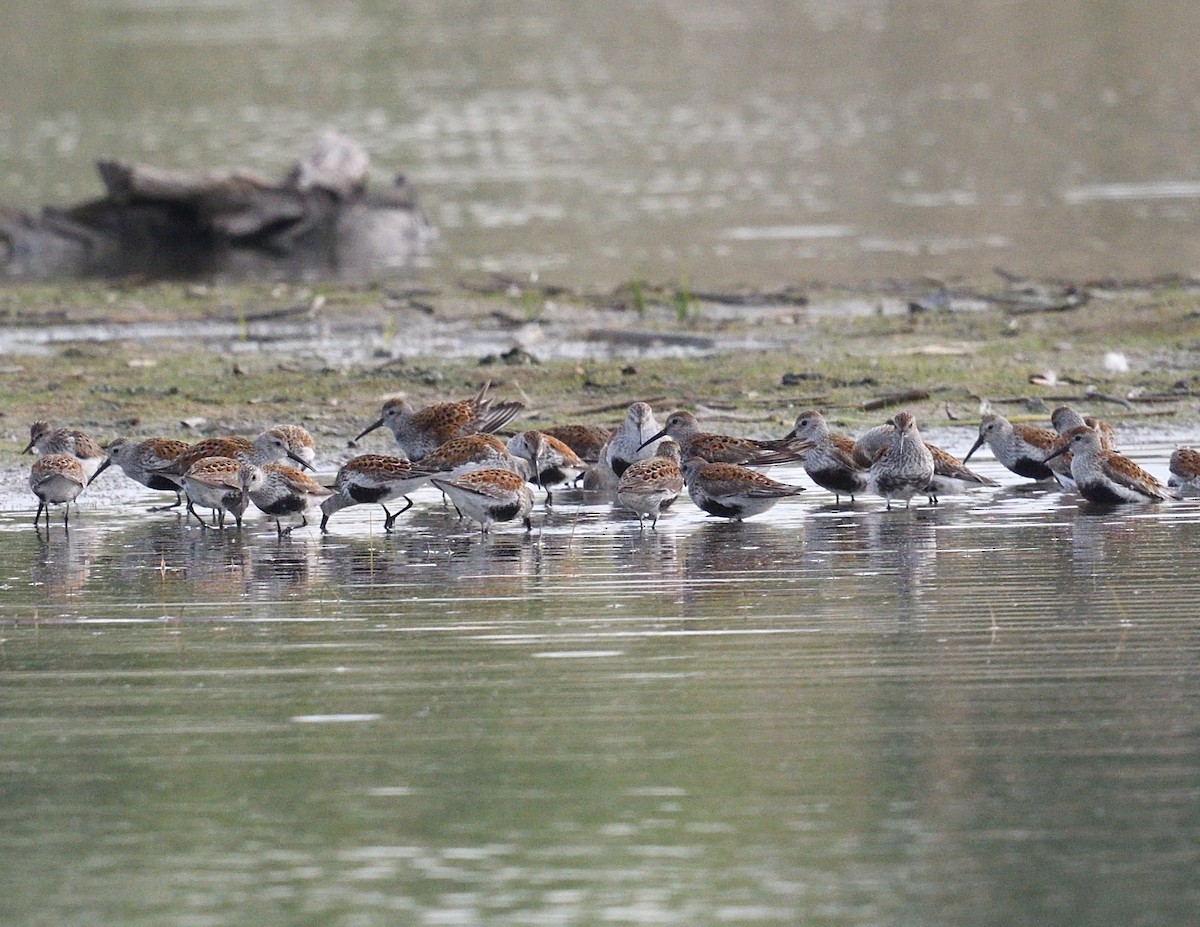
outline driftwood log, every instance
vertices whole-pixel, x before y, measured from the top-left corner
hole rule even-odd
[[[103,198],[66,208],[46,208],[36,216],[0,207],[0,273],[13,278],[127,277],[170,278],[204,277],[302,279],[366,279],[405,269],[425,248],[433,233],[408,184],[399,176],[391,189],[368,191],[369,158],[360,145],[346,137],[331,132],[278,183],[244,170],[206,173],[164,169],[103,159],[96,164],[107,193]]]

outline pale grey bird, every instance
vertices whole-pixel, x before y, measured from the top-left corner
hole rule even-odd
[[[889,511],[893,499],[903,499],[908,507],[914,494],[928,494],[934,473],[934,457],[921,438],[912,415],[907,412],[900,412],[891,421],[893,432],[890,445],[881,451],[874,459],[869,474],[869,489],[885,499]]]

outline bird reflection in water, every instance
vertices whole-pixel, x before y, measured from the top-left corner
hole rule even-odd
[[[38,548],[31,561],[30,580],[32,585],[42,587],[49,598],[68,598],[82,594],[91,576],[93,566],[99,554],[105,532],[78,527],[70,531],[47,533],[36,532],[27,536],[27,543]]]
[[[938,549],[936,533],[937,525],[946,519],[948,508],[925,507],[920,509],[909,509],[902,517],[895,517],[898,513],[867,512],[864,516],[867,526],[868,565],[870,569],[890,581],[892,594],[901,614],[919,605],[924,590],[934,578]]]

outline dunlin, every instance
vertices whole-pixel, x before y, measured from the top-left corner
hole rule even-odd
[[[220,457],[231,458],[262,466],[286,457],[304,468],[311,469],[311,464],[291,446],[295,438],[280,426],[275,426],[250,439],[240,436],[228,436],[208,438],[191,445],[183,452],[177,456],[172,464],[161,471],[163,476],[175,476],[180,480],[196,462],[208,457]]]
[[[891,443],[876,455],[869,472],[869,489],[885,499],[889,511],[893,499],[903,499],[908,507],[914,494],[929,493],[934,473],[934,457],[921,438],[912,415],[907,412],[900,412],[891,421],[893,428]]]
[[[441,445],[414,465],[414,472],[420,471],[430,475],[460,475],[472,469],[499,467],[517,471],[528,478],[532,475],[532,467],[516,459],[508,450],[504,441],[493,434],[475,434],[452,439]]]
[[[997,482],[970,469],[959,459],[939,446],[924,442],[934,460],[934,474],[929,487],[929,502],[936,504],[940,496],[957,494],[970,489],[1000,486]],[[869,468],[877,455],[891,444],[894,428],[893,423],[889,422],[869,429],[855,442],[853,455],[856,463]]]
[[[30,430],[30,440],[22,453],[30,453],[35,449],[41,455],[58,454],[68,454],[79,460],[83,467],[87,481],[90,481],[103,465],[107,456],[99,443],[85,433],[76,429],[65,428],[53,428],[50,423],[44,420],[38,420],[33,423]]]
[[[1057,434],[1055,443],[1048,453],[1046,459],[1047,464],[1053,472],[1055,478],[1062,488],[1069,490],[1075,489],[1076,485],[1071,470],[1072,456],[1069,449],[1065,448],[1068,432],[1079,427],[1087,427],[1097,429],[1104,450],[1115,450],[1115,433],[1109,424],[1090,417],[1085,417],[1069,406],[1060,406],[1051,413],[1051,423]]]
[[[1103,450],[1100,434],[1085,425],[1067,431],[1065,446],[1052,452],[1052,456],[1060,456],[1070,451],[1072,473],[1078,492],[1089,501],[1101,504],[1156,502],[1179,498],[1173,490],[1163,486],[1156,478],[1129,459],[1115,452]]]
[[[128,478],[152,490],[176,493],[176,501],[169,505],[154,508],[150,511],[164,510],[177,507],[182,504],[180,477],[164,475],[166,471],[173,467],[178,457],[188,449],[189,445],[184,441],[163,437],[153,437],[142,441],[120,438],[111,443],[106,449],[107,458],[89,481],[95,480],[109,465],[115,463]]]
[[[652,529],[656,527],[660,513],[670,507],[683,489],[684,481],[680,463],[680,447],[674,440],[666,439],[659,443],[657,456],[632,463],[620,477],[616,494],[617,503],[637,513],[640,527],[644,530],[644,519],[650,516]]]
[[[891,445],[894,432],[894,425],[889,421],[867,430],[854,441],[852,452],[852,456],[856,464],[860,467],[869,469],[880,452]]]
[[[683,459],[700,456],[709,462],[761,466],[798,460],[802,455],[795,450],[778,442],[764,442],[751,439],[704,432],[693,414],[683,410],[671,413],[663,428],[645,441],[643,447],[664,437],[669,437],[679,443]]]
[[[524,408],[523,402],[509,401],[492,406],[493,400],[487,394],[491,382],[486,382],[472,399],[434,404],[417,410],[404,399],[391,399],[384,403],[380,417],[355,437],[356,441],[373,431],[386,425],[392,432],[396,441],[410,460],[419,461],[443,444],[455,438],[478,433],[491,433],[504,426]]]
[[[1041,480],[1054,477],[1054,471],[1046,462],[1046,456],[1054,450],[1058,437],[1054,431],[1025,424],[1013,424],[999,414],[989,413],[982,416],[978,438],[963,459],[964,465],[986,441],[999,463],[1014,473],[1027,479]]]
[[[1180,448],[1172,453],[1169,464],[1170,474],[1168,485],[1185,495],[1195,495],[1200,494],[1200,450],[1188,448]]]
[[[726,463],[710,463],[699,457],[693,457],[684,463],[682,471],[690,498],[702,510],[710,515],[739,521],[765,511],[782,499],[804,491],[804,487],[788,485],[772,480],[761,473],[736,464]]]
[[[532,466],[525,461],[509,453],[504,441],[492,434],[475,434],[452,439],[446,442],[414,464],[414,475],[421,472],[427,477],[438,476],[445,479],[454,479],[474,470],[497,468],[512,470],[528,481],[532,476]],[[458,509],[458,513],[461,518],[463,513]]]
[[[564,425],[554,426],[542,429],[543,433],[564,443],[582,460],[590,465],[598,462],[602,448],[612,435],[612,429],[603,426],[573,423]]]
[[[381,505],[385,515],[384,530],[390,533],[397,517],[407,511],[414,504],[408,495],[429,479],[429,474],[423,471],[415,471],[410,461],[396,456],[371,454],[352,457],[339,469],[332,487],[333,493],[321,503],[322,516],[320,530],[326,532],[329,518],[340,510],[354,505],[375,503]],[[388,510],[386,502],[402,498],[405,502],[404,507],[393,513]]]
[[[204,528],[224,527],[226,511],[234,516],[237,528],[241,529],[242,517],[250,501],[240,481],[240,471],[244,461],[231,457],[214,456],[201,459],[192,464],[182,478],[182,485],[188,499],[187,508],[189,514],[195,516]],[[195,509],[196,504],[217,512],[216,525],[211,525],[203,520]]]
[[[297,527],[307,527],[307,512],[332,496],[335,490],[324,486],[301,471],[286,465],[274,463],[261,467],[245,462],[239,472],[239,480],[243,491],[260,510],[275,520],[277,533],[280,538],[290,534]],[[301,524],[283,528],[281,518],[293,515],[301,515]]]
[[[784,437],[783,442],[795,442],[795,448],[801,452],[801,463],[809,477],[819,486],[835,494],[835,501],[840,503],[840,495],[848,495],[852,503],[856,495],[867,489],[868,470],[856,463],[853,456],[854,440],[850,436],[830,431],[823,415],[816,410],[808,410],[797,416],[793,429]]]
[[[977,473],[966,466],[961,460],[938,446],[925,442],[926,447],[932,455],[934,463],[934,474],[930,484],[930,501],[936,504],[940,496],[957,494],[969,490],[987,487],[996,487],[1000,485],[997,481]]]
[[[69,508],[86,486],[87,475],[81,460],[72,454],[60,453],[48,453],[41,456],[33,463],[28,479],[29,486],[40,501],[33,525],[38,526],[42,511],[46,511],[46,523],[49,528],[50,504],[64,504],[64,527],[69,525]]]
[[[295,424],[279,424],[271,427],[268,431],[282,437],[289,450],[291,458],[301,464],[307,469],[312,469],[316,454],[315,443],[309,431],[303,427]]]
[[[626,416],[621,425],[611,436],[601,453],[598,468],[602,470],[606,469],[612,477],[619,478],[630,463],[655,456],[657,444],[653,437],[659,430],[659,425],[650,406],[643,402],[634,402],[628,407]]]
[[[431,482],[449,497],[459,511],[479,523],[483,534],[487,534],[492,523],[523,519],[527,531],[532,529],[530,515],[533,504],[533,495],[523,476],[511,470],[500,468],[488,468],[471,471],[456,478],[433,477]]]
[[[515,457],[525,461],[529,464],[533,482],[547,491],[547,506],[552,504],[551,487],[578,479],[588,469],[588,465],[563,442],[542,432],[530,430],[517,434],[506,443],[507,451]]]
[[[1067,431],[1080,426],[1086,426],[1096,430],[1100,436],[1103,449],[1108,450],[1117,450],[1117,445],[1115,429],[1109,422],[1097,419],[1091,416],[1084,416],[1077,411],[1068,406],[1059,406],[1051,414],[1051,423],[1055,431],[1060,435],[1065,435]]]

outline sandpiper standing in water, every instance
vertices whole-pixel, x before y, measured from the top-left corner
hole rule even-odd
[[[986,487],[998,487],[999,483],[972,470],[962,461],[942,448],[925,441],[925,446],[932,455],[934,463],[934,474],[930,484],[928,496],[931,504],[937,504],[940,496],[958,494],[970,489]],[[891,421],[869,429],[855,442],[853,454],[856,463],[869,469],[876,456],[891,444],[894,427]]]
[[[37,420],[30,428],[30,440],[22,453],[32,453],[35,448],[40,455],[66,454],[74,457],[80,461],[85,473],[86,481],[90,481],[103,466],[108,457],[98,442],[81,430],[66,428],[53,428],[50,423],[44,420]]]
[[[1115,452],[1103,450],[1101,435],[1085,425],[1067,431],[1065,445],[1051,454],[1056,457],[1070,452],[1072,473],[1078,491],[1086,500],[1100,504],[1159,502],[1179,497],[1173,490],[1163,486],[1156,478],[1129,459]]]
[[[185,441],[163,437],[153,437],[141,441],[119,438],[112,442],[106,449],[107,458],[88,482],[94,481],[110,464],[116,464],[129,479],[155,491],[174,492],[177,500],[169,505],[152,507],[150,511],[163,511],[182,505],[182,493],[180,477],[164,475],[174,466],[176,459],[190,447]]]
[[[1054,450],[1058,437],[1055,431],[1025,424],[1013,424],[999,414],[987,413],[981,419],[978,438],[961,462],[965,464],[980,447],[986,442],[999,462],[1013,473],[1029,479],[1044,480],[1054,477],[1054,471],[1046,462],[1046,456]]]
[[[620,427],[613,433],[601,455],[600,464],[608,467],[612,474],[618,479],[632,462],[654,456],[657,451],[657,442],[653,436],[660,430],[651,406],[643,402],[634,402],[628,407],[626,416]]]
[[[934,473],[934,458],[918,432],[913,416],[907,412],[900,412],[891,421],[893,432],[890,445],[879,452],[872,464],[869,473],[869,486],[872,491],[885,499],[889,511],[893,499],[903,499],[909,507],[913,495],[929,492]]]
[[[239,479],[242,490],[259,509],[275,520],[278,538],[290,535],[295,527],[307,527],[307,512],[332,496],[334,490],[324,486],[300,470],[276,462],[262,467],[247,463],[240,468]],[[292,515],[301,515],[301,524],[283,528],[281,518]]]
[[[243,515],[250,502],[240,480],[240,471],[245,461],[230,457],[215,456],[204,458],[194,463],[182,477],[182,484],[188,500],[187,511],[205,528],[224,528],[226,511],[234,516],[237,529],[241,528]],[[216,512],[215,524],[206,523],[195,509],[196,504]]]
[[[569,446],[560,440],[540,431],[528,430],[518,434],[508,441],[506,447],[510,454],[529,463],[533,481],[547,492],[546,503],[549,507],[553,503],[551,487],[578,479],[590,468]]]
[[[682,410],[671,413],[661,430],[643,442],[643,447],[664,437],[673,438],[680,446],[680,454],[685,460],[698,456],[711,463],[731,463],[747,466],[762,466],[799,460],[802,455],[794,449],[777,441],[768,442],[701,431],[698,420],[692,413]]]
[[[1104,450],[1115,450],[1115,432],[1109,424],[1090,417],[1085,417],[1069,406],[1060,406],[1051,413],[1051,423],[1058,437],[1046,457],[1047,465],[1051,467],[1054,477],[1061,487],[1066,490],[1074,490],[1076,486],[1072,473],[1072,456],[1069,449],[1065,448],[1067,432],[1079,427],[1088,427],[1097,430]]]
[[[657,456],[632,463],[620,477],[615,498],[619,504],[637,514],[640,526],[644,531],[644,520],[648,516],[654,529],[661,513],[672,505],[682,490],[684,483],[680,462],[680,447],[673,439],[666,439],[659,443]]]
[[[523,519],[527,531],[532,530],[531,513],[533,505],[533,494],[522,475],[508,469],[490,468],[471,471],[456,478],[433,477],[431,482],[449,497],[460,513],[478,522],[483,534],[488,534],[492,523]]]
[[[853,457],[854,439],[847,435],[831,432],[824,417],[819,411],[810,410],[798,414],[793,429],[783,438],[781,443],[795,441],[794,447],[801,453],[801,463],[809,477],[819,486],[835,495],[835,502],[840,504],[841,495],[847,495],[853,503],[856,495],[868,490],[868,470],[857,463]]]
[[[804,491],[804,487],[785,484],[773,480],[761,473],[736,464],[726,463],[710,463],[698,456],[684,462],[682,471],[689,495],[696,506],[710,515],[740,521],[765,511],[782,499]]]
[[[1189,448],[1180,448],[1172,453],[1169,464],[1170,474],[1168,485],[1184,495],[1200,495],[1200,450]]]
[[[503,402],[493,407],[491,398],[487,396],[491,382],[486,382],[474,397],[462,401],[438,403],[417,410],[403,398],[391,399],[383,404],[381,416],[354,438],[355,442],[379,428],[387,426],[405,454],[411,461],[418,461],[451,439],[478,433],[491,433],[504,426],[524,408],[524,404],[516,401]]]
[[[408,494],[414,491],[429,479],[429,473],[416,470],[409,460],[389,455],[366,454],[353,457],[340,467],[332,487],[333,493],[321,503],[322,516],[320,530],[327,533],[328,518],[344,508],[360,504],[380,504],[385,514],[384,531],[390,533],[397,517],[412,507],[413,503]],[[404,507],[395,512],[390,512],[385,503],[402,498],[405,502]]]
[[[69,527],[69,508],[86,486],[87,476],[82,462],[74,455],[62,453],[51,453],[40,456],[32,465],[28,479],[29,486],[40,502],[33,523],[38,526],[42,511],[46,511],[46,524],[49,529],[51,504],[64,504],[64,527]]]

